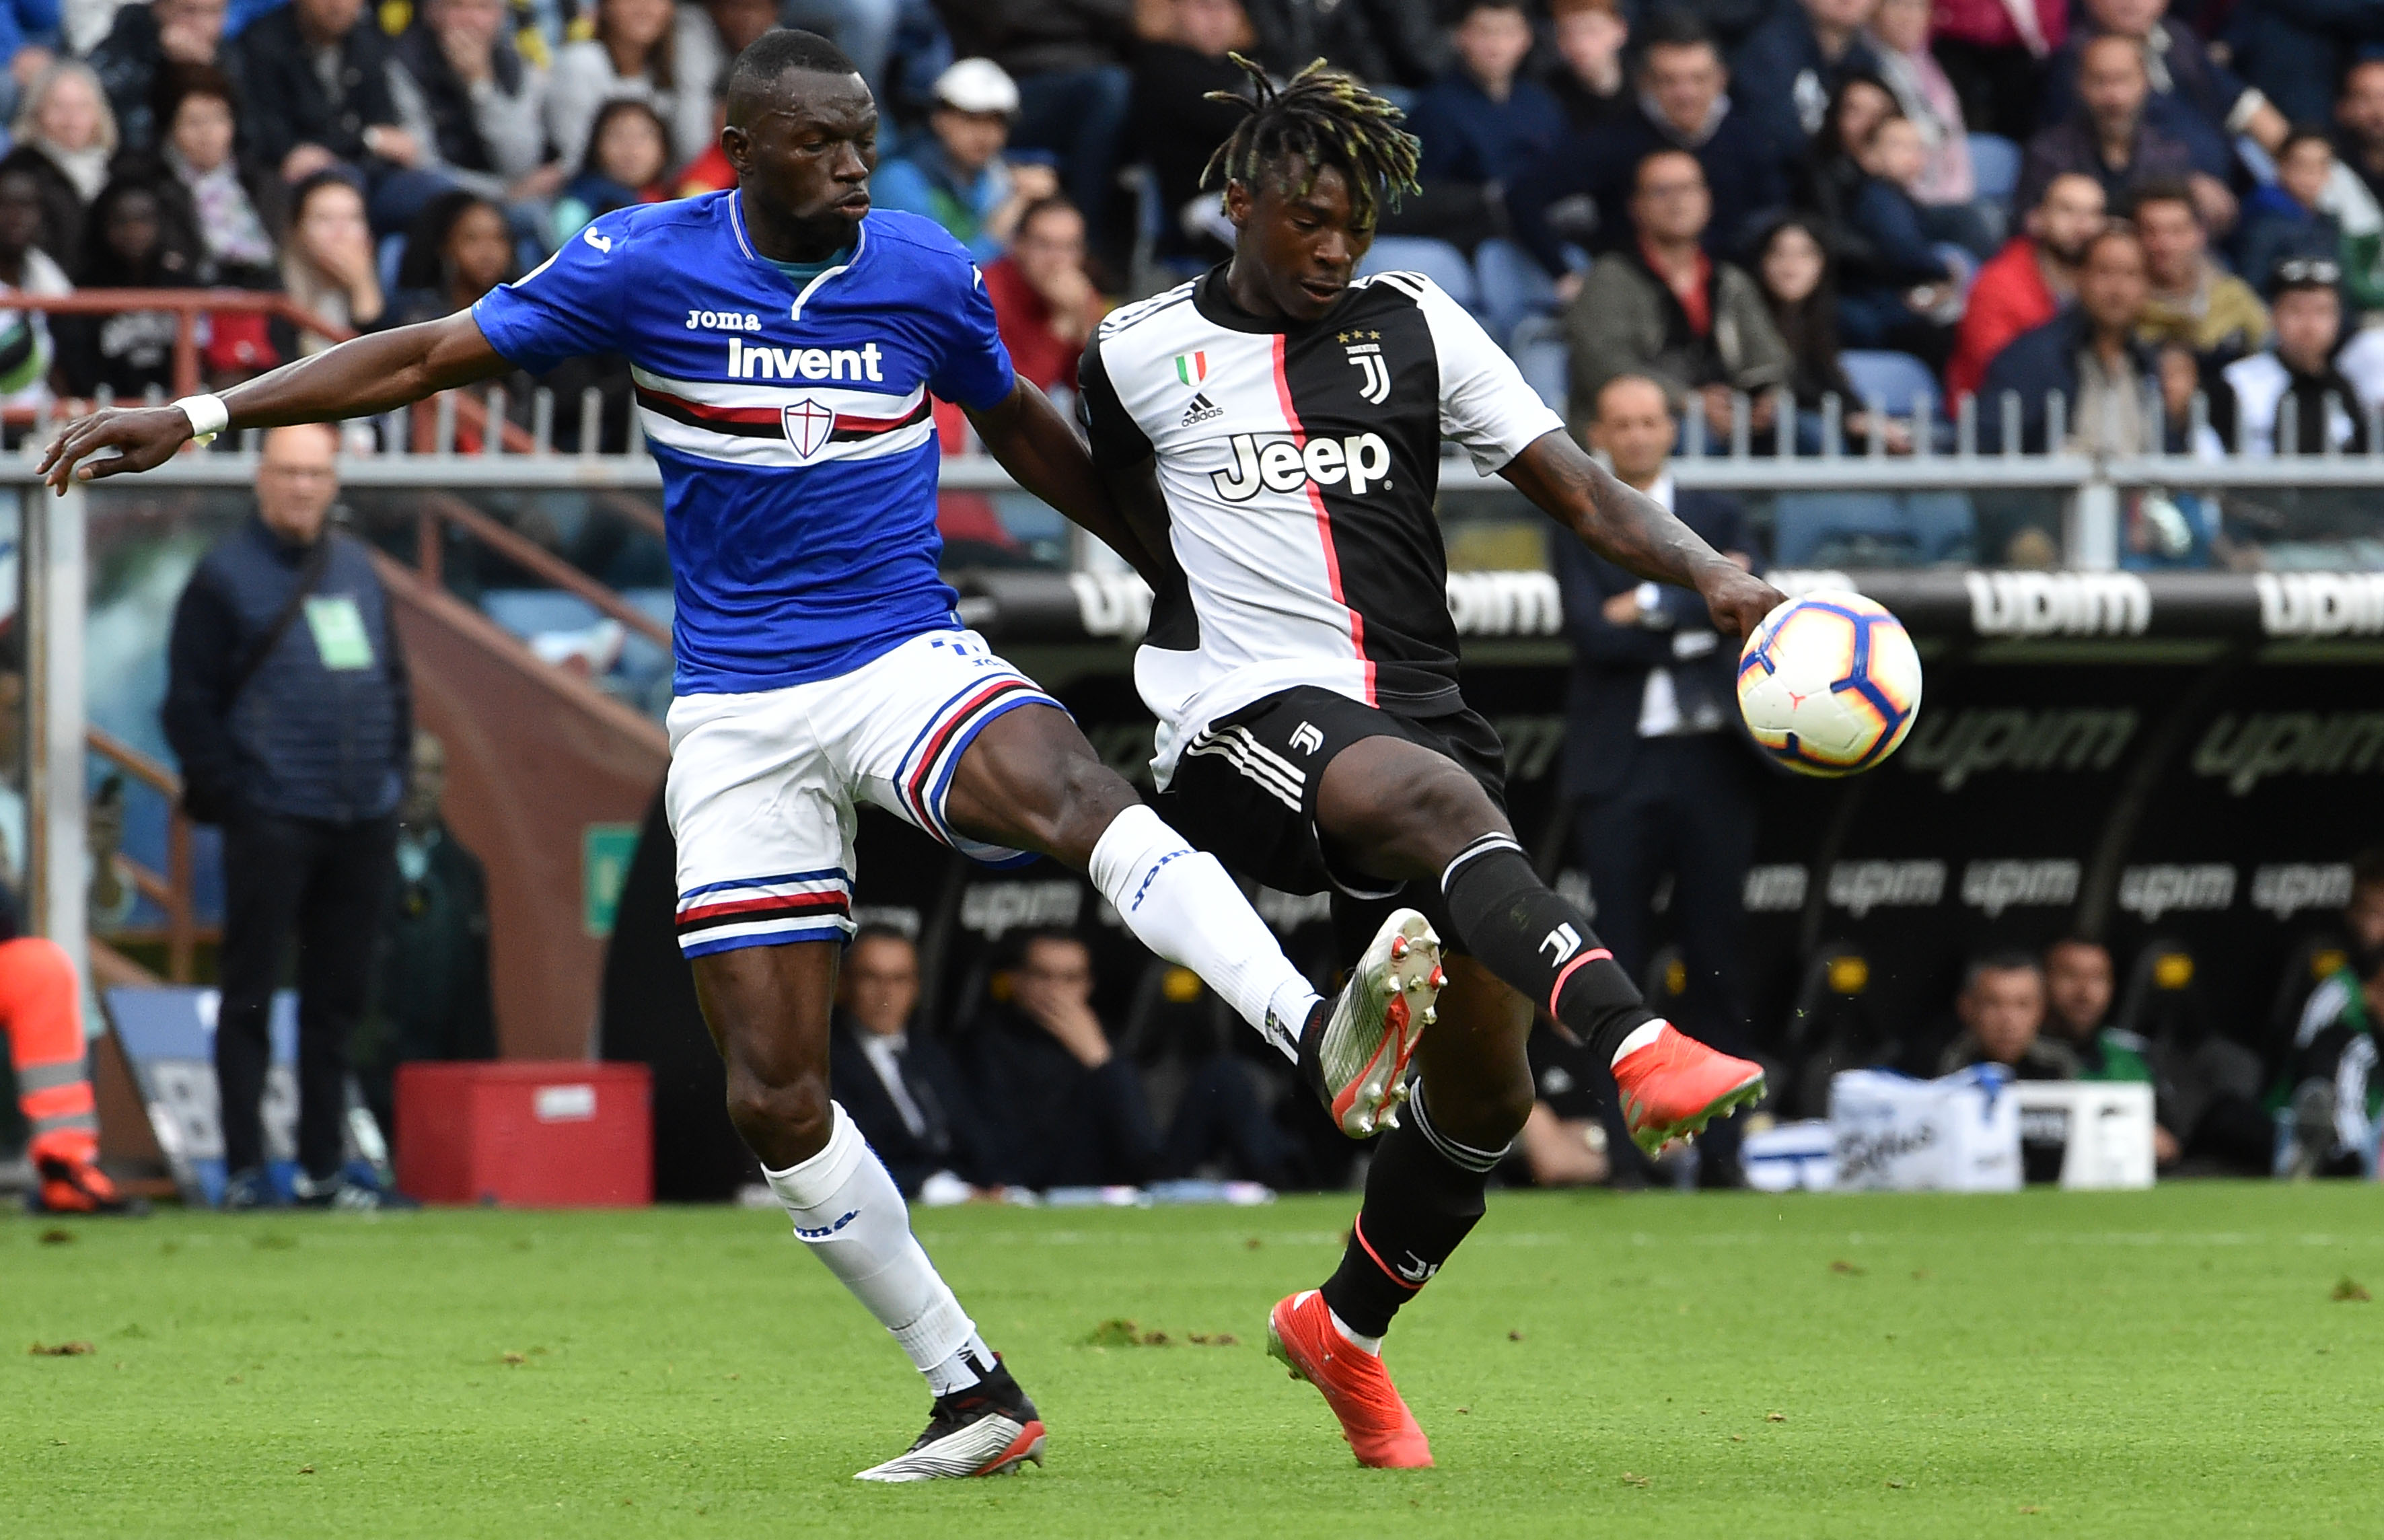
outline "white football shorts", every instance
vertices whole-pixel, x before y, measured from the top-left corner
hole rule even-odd
[[[943,812],[951,779],[963,752],[989,722],[1024,705],[1063,707],[1000,657],[972,630],[925,632],[844,676],[767,691],[678,696],[666,715],[672,753],[664,805],[677,845],[677,935],[687,957],[752,946],[849,938],[857,805],[873,802],[973,859],[996,866],[1024,864],[1034,856],[968,838],[952,830]]]

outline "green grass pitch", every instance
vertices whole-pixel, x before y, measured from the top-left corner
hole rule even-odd
[[[1263,1315],[1274,1298],[1329,1271],[1353,1200],[1305,1198],[1254,1211],[946,1211],[919,1216],[920,1233],[1051,1424],[1050,1464],[1010,1480],[883,1489],[848,1479],[913,1436],[927,1405],[917,1376],[771,1213],[696,1210],[156,1218],[139,1223],[0,1220],[0,1535],[2029,1535],[2379,1534],[2384,1520],[2384,1310],[2343,1280],[2384,1292],[2384,1190],[2246,1185],[2179,1186],[2142,1194],[1936,1197],[1494,1195],[1489,1219],[1392,1334],[1390,1361],[1437,1452],[1433,1472],[1358,1470],[1316,1395],[1263,1357]],[[1167,1346],[1090,1345],[1112,1317],[1169,1336]],[[34,1356],[62,1342],[90,1342],[89,1354]]]

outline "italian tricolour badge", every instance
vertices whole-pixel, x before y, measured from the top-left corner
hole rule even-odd
[[[1208,372],[1208,366],[1205,350],[1174,356],[1173,363],[1180,380],[1186,385],[1197,385],[1204,381]]]

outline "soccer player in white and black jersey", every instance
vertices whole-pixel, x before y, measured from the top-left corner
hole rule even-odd
[[[1695,587],[1725,633],[1744,634],[1783,598],[1590,460],[1471,317],[1424,277],[1356,277],[1383,199],[1413,183],[1417,145],[1395,106],[1319,61],[1278,91],[1253,67],[1251,112],[1211,165],[1239,241],[1230,264],[1106,319],[1088,345],[1080,376],[1095,459],[1144,548],[1172,554],[1135,669],[1139,690],[1161,720],[1154,767],[1175,826],[1244,873],[1287,891],[1331,891],[1345,960],[1390,904],[1412,904],[1432,919],[1448,950],[1449,984],[1415,1058],[1422,1071],[1407,1118],[1379,1144],[1345,1257],[1331,1279],[1274,1307],[1269,1348],[1322,1391],[1362,1463],[1429,1465],[1429,1446],[1381,1367],[1378,1348],[1394,1312],[1439,1269],[1482,1214],[1485,1180],[1520,1130],[1533,1100],[1524,1039],[1537,1005],[1610,1063],[1633,1136],[1652,1152],[1761,1094],[1759,1067],[1716,1052],[1654,1017],[1578,909],[1542,884],[1517,842],[1503,807],[1503,746],[1463,701],[1434,500],[1444,440],[1503,477],[1601,554],[1645,578]]]

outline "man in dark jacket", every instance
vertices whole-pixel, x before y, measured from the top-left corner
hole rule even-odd
[[[118,10],[111,30],[92,51],[88,61],[99,78],[116,118],[122,149],[146,152],[161,148],[162,130],[156,120],[155,83],[159,73],[170,65],[216,65],[221,50],[229,0],[153,0],[147,5],[128,5]]]
[[[1549,541],[1575,660],[1569,697],[1563,785],[1571,805],[1573,861],[1588,877],[1600,937],[1634,978],[1643,977],[1654,952],[1656,889],[1668,876],[1673,888],[1669,913],[1687,968],[1680,1020],[1706,1041],[1737,1052],[1745,1037],[1742,893],[1755,846],[1754,762],[1740,738],[1734,703],[1734,647],[1717,635],[1702,601],[1688,590],[1644,582],[1571,540]],[[1725,494],[1676,490],[1666,466],[1677,426],[1661,386],[1644,376],[1620,375],[1596,394],[1589,442],[1608,456],[1617,478],[1658,501],[1715,548],[1745,564],[1747,542],[1743,508]],[[1726,1185],[1736,1182],[1736,1132],[1718,1122],[1701,1139],[1703,1181]],[[1610,1127],[1609,1149],[1631,1149]]]
[[[839,972],[830,1063],[832,1095],[852,1119],[906,1198],[916,1200],[931,1183],[943,1189],[930,1198],[960,1197],[970,1184],[983,1179],[978,1161],[978,1122],[966,1089],[934,1034],[919,1029],[913,1019],[921,990],[917,949],[904,934],[881,925],[864,925],[856,931]]]
[[[339,164],[354,168],[367,181],[377,229],[396,229],[445,181],[405,176],[424,158],[425,149],[401,125],[388,81],[392,42],[360,0],[294,0],[257,19],[230,46],[243,92],[244,156],[255,164],[276,168],[290,184]]]
[[[257,477],[258,515],[206,555],[179,601],[171,633],[164,728],[182,768],[186,805],[196,818],[222,824],[226,896],[216,1050],[230,1208],[268,1201],[259,1109],[269,1059],[267,1016],[289,932],[298,930],[300,1196],[347,1204],[359,1198],[340,1181],[348,1043],[366,994],[371,956],[392,863],[395,815],[405,788],[411,729],[409,685],[389,602],[364,544],[325,528],[337,491],[335,429],[309,425],[268,432]]]
[[[1831,100],[1845,79],[1853,75],[1880,75],[1882,67],[1862,31],[1877,0],[1787,0],[1745,41],[1732,63],[1741,99],[1761,118],[1771,136],[1776,153],[1783,157],[1798,156],[1821,127]]]
[[[1133,0],[937,0],[959,56],[988,56],[1012,76],[1021,102],[1010,136],[1011,147],[1047,151],[1058,156],[1067,195],[1098,226],[1109,204],[1112,173],[1130,107],[1132,76],[1124,61],[1135,38]]]
[[[2238,215],[2237,204],[2224,183],[2196,168],[2191,146],[2149,119],[2150,78],[2141,43],[2107,34],[2088,40],[2080,48],[2075,106],[2069,118],[2040,131],[2029,143],[2013,206],[2032,209],[2054,177],[2070,173],[2091,176],[2103,185],[2107,208],[2126,207],[2135,191],[2157,182],[2182,180],[2192,188],[2207,227],[2216,232],[2232,229]]]
[[[417,19],[393,44],[390,89],[396,118],[421,152],[420,167],[435,169],[460,187],[498,203],[551,198],[565,180],[563,166],[545,157],[544,77],[523,62],[508,32],[509,9],[502,0],[428,0]]]
[[[1564,245],[1577,243],[1594,254],[1628,246],[1633,238],[1628,212],[1636,170],[1648,155],[1662,149],[1684,149],[1699,161],[1718,215],[1707,227],[1706,248],[1716,255],[1735,251],[1738,240],[1764,212],[1785,205],[1788,190],[1784,168],[1769,139],[1728,93],[1730,79],[1712,39],[1692,17],[1663,12],[1639,30],[1643,52],[1636,77],[1640,102],[1617,120],[1587,133],[1570,133],[1507,189],[1507,206],[1514,235],[1563,285],[1568,298],[1580,280],[1568,274]]]
[[[2003,404],[2006,391],[2018,395],[2021,453],[2038,455],[2068,447],[2121,454],[2158,453],[2162,424],[2143,408],[2145,386],[2154,377],[2152,354],[2135,337],[2149,298],[2149,281],[2141,240],[2125,226],[2105,229],[2087,242],[2081,260],[2076,305],[2013,341],[1991,362],[1980,389],[1977,419],[1980,449],[1993,453],[2003,449]],[[2049,398],[2057,391],[2065,403],[2060,441],[2052,441]]]

